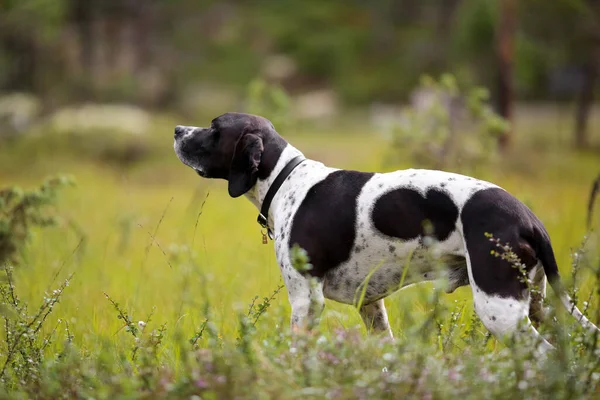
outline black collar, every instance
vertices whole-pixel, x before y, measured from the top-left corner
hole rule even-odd
[[[263,228],[267,229],[269,237],[273,240],[273,233],[268,225],[268,214],[271,202],[284,181],[297,166],[306,159],[302,156],[297,156],[288,162],[275,179],[269,188],[262,204],[260,212],[258,216],[257,221]]]

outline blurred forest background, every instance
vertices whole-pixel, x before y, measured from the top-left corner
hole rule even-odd
[[[0,118],[11,119],[13,128],[23,128],[36,114],[47,115],[62,107],[83,102],[124,102],[152,109],[175,111],[195,118],[240,108],[248,83],[257,78],[280,86],[293,97],[298,117],[313,119],[337,117],[349,108],[367,106],[371,113],[387,109],[381,106],[417,101],[414,90],[423,74],[435,76],[450,71],[462,86],[482,85],[491,91],[493,107],[511,121],[515,102],[565,104],[570,108],[572,142],[579,147],[591,146],[587,123],[592,112],[600,59],[600,1],[596,0],[333,0],[279,1],[204,0],[4,0],[0,2],[0,93],[29,93],[36,97],[34,104],[20,96],[0,103]],[[17,101],[30,103],[15,112]],[[509,141],[509,132],[500,142]]]

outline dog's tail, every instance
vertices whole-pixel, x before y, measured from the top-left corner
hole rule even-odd
[[[537,255],[542,264],[545,273],[549,283],[565,308],[581,324],[583,328],[592,331],[600,331],[598,327],[588,320],[579,309],[563,287],[560,277],[558,267],[548,234],[544,229],[537,230],[538,236],[537,245]]]

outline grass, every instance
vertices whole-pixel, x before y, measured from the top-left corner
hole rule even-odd
[[[399,340],[394,344],[367,335],[356,309],[328,301],[317,333],[293,340],[288,333],[289,307],[285,290],[276,293],[282,282],[271,245],[263,246],[254,208],[247,200],[228,198],[225,182],[203,180],[179,163],[171,149],[173,120],[158,116],[153,131],[141,139],[150,150],[145,161],[127,167],[73,151],[73,144],[63,138],[25,138],[0,146],[0,186],[34,187],[48,174],[66,173],[75,176],[77,187],[64,189],[53,211],[63,221],[56,227],[35,230],[26,250],[24,260],[14,271],[15,292],[29,305],[41,304],[49,291],[74,274],[40,333],[53,339],[46,345],[39,379],[6,387],[12,396],[67,397],[187,397],[197,395],[204,398],[359,397],[395,397],[409,395],[432,398],[459,395],[470,397],[513,395],[514,391],[533,395],[546,393],[591,395],[600,377],[599,366],[590,366],[583,340],[571,321],[564,318],[572,335],[566,364],[557,363],[538,366],[525,354],[519,354],[488,336],[472,314],[469,288],[459,288],[454,294],[441,296],[438,305],[430,284],[404,290],[385,299],[392,328]],[[563,278],[568,281],[572,263],[571,253],[579,247],[585,234],[586,206],[591,183],[600,171],[597,154],[581,154],[553,145],[540,151],[527,142],[499,165],[480,166],[470,173],[500,184],[528,204],[545,224],[550,233]],[[384,171],[411,166],[382,164],[388,146],[383,138],[357,128],[341,131],[295,132],[287,137],[308,156],[339,167]],[[598,237],[592,235],[586,248],[586,265],[598,264]],[[596,280],[589,278],[580,285],[580,304],[596,291]],[[494,386],[486,389],[473,377],[482,375]],[[598,296],[593,297],[588,312],[592,317],[598,308]],[[549,323],[546,331],[560,341],[560,334]]]

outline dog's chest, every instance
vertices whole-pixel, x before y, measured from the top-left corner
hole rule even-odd
[[[296,168],[284,182],[275,197],[271,206],[271,211],[269,219],[270,226],[272,226],[275,236],[275,246],[277,258],[281,266],[282,261],[289,258],[289,246],[294,244],[288,245],[293,222],[299,208],[310,189],[316,184],[324,179],[332,172],[336,169],[326,167],[322,164],[311,160],[307,160]]]

